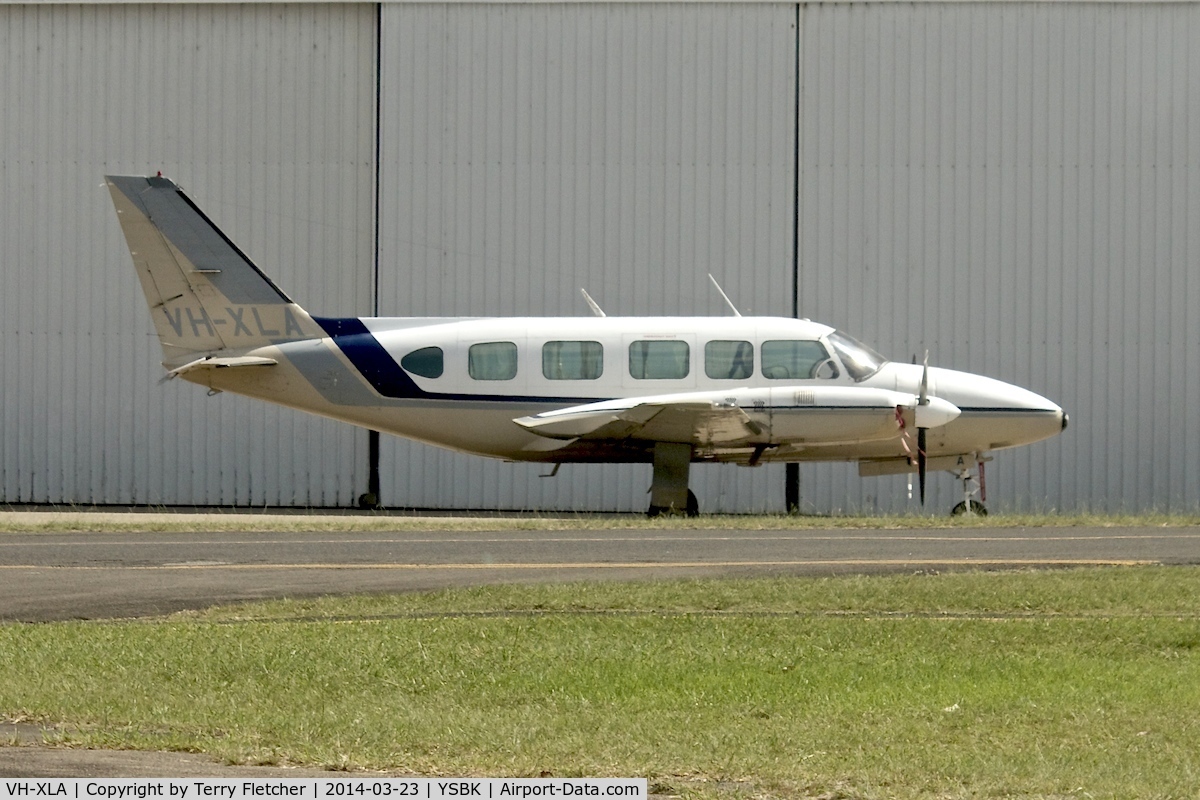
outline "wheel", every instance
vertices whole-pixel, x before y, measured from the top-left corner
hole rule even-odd
[[[972,515],[986,516],[988,512],[985,506],[980,502],[975,500],[971,500],[970,510]],[[967,509],[965,502],[959,502],[951,511],[951,516],[961,516],[965,514]]]
[[[652,505],[648,508],[647,515],[648,518],[654,518],[667,515],[676,515],[683,514],[689,517],[693,517],[698,516],[699,512],[698,507],[698,500],[694,492],[688,489],[686,507],[682,512],[674,507],[656,506]]]
[[[358,501],[359,508],[365,510],[375,510],[379,508],[377,496],[374,493],[368,492],[359,496]]]

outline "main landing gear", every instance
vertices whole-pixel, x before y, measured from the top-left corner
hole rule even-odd
[[[653,451],[653,472],[650,503],[647,513],[651,518],[666,515],[685,515],[691,517],[698,515],[698,502],[696,496],[688,487],[693,448],[689,443],[656,442]],[[983,503],[986,499],[985,464],[990,457],[957,456],[958,464],[945,464],[962,484],[962,500],[951,511],[952,516],[987,515],[988,511]]]
[[[670,514],[685,514],[690,517],[698,515],[698,502],[696,496],[688,487],[690,467],[693,451],[692,445],[687,443],[658,442],[654,444],[653,461],[653,471],[650,506],[647,513],[650,518]]]

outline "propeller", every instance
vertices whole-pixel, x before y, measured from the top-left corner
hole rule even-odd
[[[957,406],[943,398],[932,395],[929,390],[929,378],[928,351],[926,351],[914,415],[914,422],[917,429],[917,462],[921,504],[925,503],[926,495],[928,464],[928,433],[930,429],[946,425],[958,417],[961,411]],[[906,443],[904,448],[911,458],[911,449]],[[900,427],[904,427],[902,420]]]
[[[928,428],[918,425],[917,450],[919,489],[920,503],[924,506],[926,497],[927,467],[927,436]],[[918,408],[929,405],[928,386],[928,349],[925,353],[918,403]]]

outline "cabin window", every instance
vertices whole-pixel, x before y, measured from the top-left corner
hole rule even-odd
[[[601,376],[603,369],[603,346],[597,341],[552,341],[544,344],[542,350],[542,365],[543,375],[550,380],[595,380]]]
[[[761,348],[761,367],[764,378],[780,380],[804,380],[817,377],[818,367],[829,358],[829,354],[821,343],[816,341],[788,340],[765,341]]]
[[[686,377],[690,370],[689,360],[690,352],[688,342],[673,340],[639,340],[631,343],[629,350],[629,369],[631,377],[638,379],[659,380],[680,379]]]
[[[478,380],[510,380],[516,377],[517,370],[517,345],[511,342],[491,342],[472,345],[468,351],[468,370],[471,378]]]
[[[740,380],[749,378],[753,372],[754,347],[749,341],[738,341],[719,340],[708,342],[705,346],[705,372],[708,377],[714,379],[731,379]]]
[[[444,356],[441,347],[427,347],[410,352],[401,359],[401,368],[413,374],[428,378],[439,378],[444,372]]]

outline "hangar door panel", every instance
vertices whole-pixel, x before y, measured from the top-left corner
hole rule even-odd
[[[0,303],[0,502],[346,505],[366,487],[366,435],[353,428],[226,394],[209,398],[203,388],[177,380],[160,386],[162,353],[103,179],[104,174],[169,174],[287,292],[315,313],[369,313],[373,258],[375,9],[372,5],[63,5],[0,5],[0,176],[0,264],[5,284]]]
[[[929,349],[932,363],[997,377],[1029,388],[1062,404],[1072,421],[1063,436],[1017,450],[998,452],[986,475],[994,510],[1194,510],[1200,493],[1200,420],[1192,401],[1200,390],[1200,283],[1195,277],[1200,249],[1200,57],[1200,6],[1193,3],[815,3],[804,9],[800,311],[861,336],[898,361]],[[895,511],[906,508],[904,479],[862,480],[851,469],[806,466],[805,496],[819,509],[849,507]],[[945,510],[962,498],[954,479],[940,475],[931,481],[930,507]]]
[[[588,315],[578,289],[584,287],[609,314],[728,314],[706,277],[711,272],[745,313],[789,315],[791,308],[796,47],[794,6],[743,4],[433,5],[385,4],[382,9],[381,105],[380,313],[386,315]],[[536,478],[544,468],[490,462],[384,438],[382,463],[383,501],[390,505],[523,508],[644,508],[650,469],[636,466],[565,467],[554,480]],[[705,509],[782,507],[782,479],[762,471],[698,467],[693,481]]]

